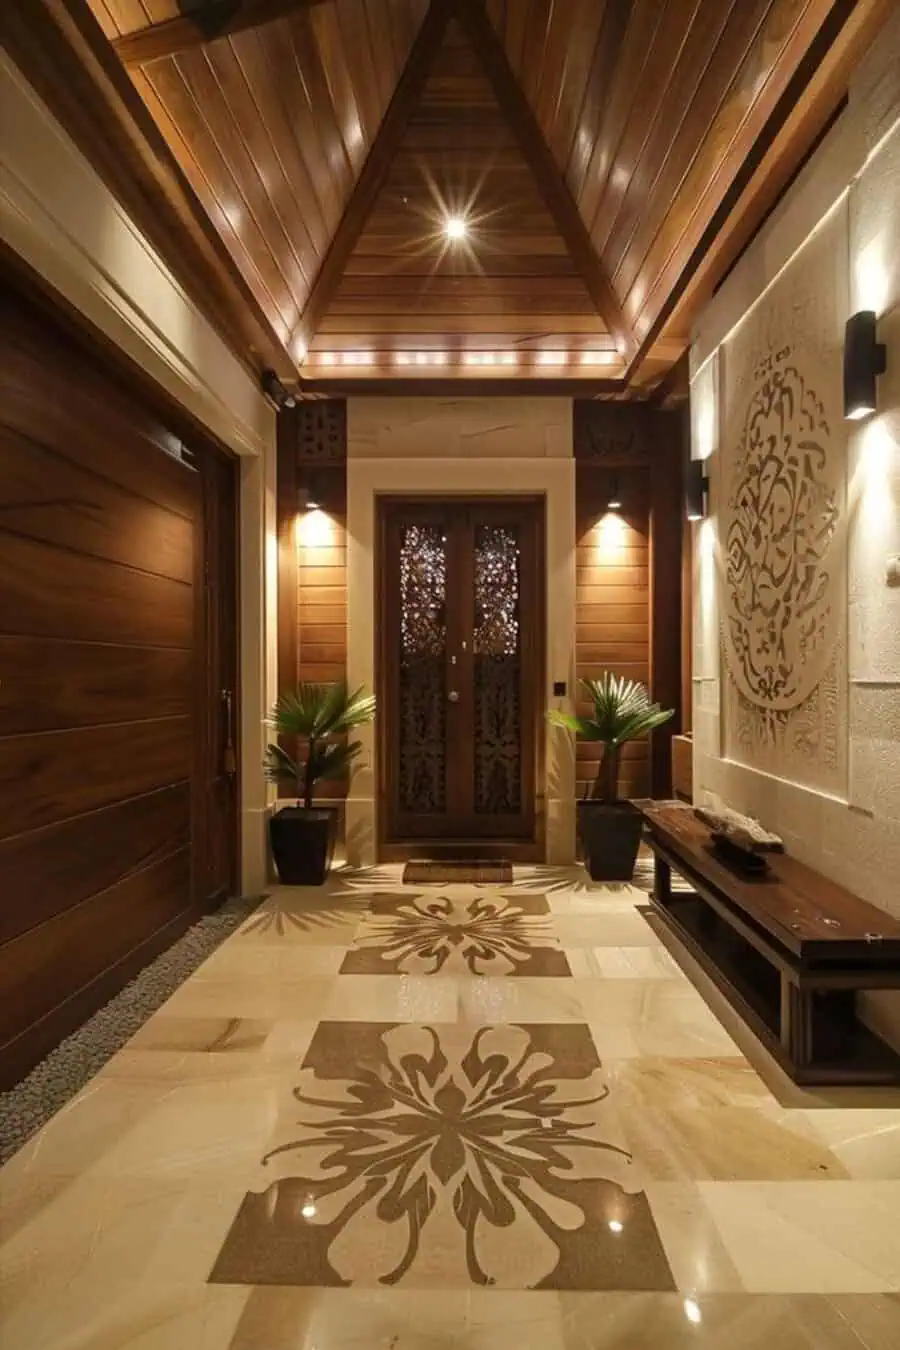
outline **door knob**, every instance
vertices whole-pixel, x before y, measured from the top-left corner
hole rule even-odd
[[[450,690],[448,694],[448,700],[452,703],[457,703],[460,696],[458,692],[454,690]]]

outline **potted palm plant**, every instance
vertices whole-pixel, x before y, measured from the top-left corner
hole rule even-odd
[[[641,837],[642,819],[634,805],[618,797],[622,747],[626,742],[645,735],[671,718],[675,710],[665,710],[651,700],[648,690],[643,684],[604,672],[600,678],[580,681],[593,705],[591,713],[584,717],[553,709],[547,713],[550,722],[586,740],[603,743],[603,753],[591,793],[579,802],[579,815],[585,863],[593,880],[631,880]]]
[[[346,739],[349,732],[373,719],[376,701],[361,688],[350,692],[345,681],[329,685],[302,683],[279,697],[267,722],[284,741],[300,744],[301,752],[296,760],[280,744],[269,744],[265,762],[266,777],[273,783],[290,783],[295,789],[299,804],[285,806],[275,812],[270,821],[270,840],[279,878],[283,884],[322,885],[330,867],[337,831],[337,807],[314,806],[314,793],[320,780],[339,776],[358,758],[362,743]]]

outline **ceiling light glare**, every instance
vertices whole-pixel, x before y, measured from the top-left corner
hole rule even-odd
[[[462,216],[454,215],[447,218],[444,225],[444,231],[448,240],[453,241],[461,241],[467,236],[468,228],[466,220]]]

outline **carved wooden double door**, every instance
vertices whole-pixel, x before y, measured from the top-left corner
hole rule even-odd
[[[508,500],[381,500],[380,708],[380,788],[383,843],[530,841],[535,839],[537,766],[543,659],[543,503],[524,498]]]

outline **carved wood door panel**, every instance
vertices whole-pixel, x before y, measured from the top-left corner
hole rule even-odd
[[[421,841],[533,840],[535,836],[538,728],[542,662],[542,506],[534,500],[396,501],[382,502],[380,647],[380,777],[383,836],[388,842]]]

